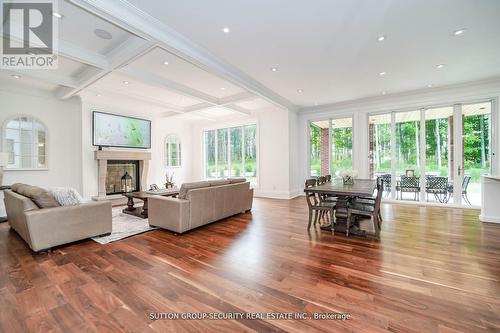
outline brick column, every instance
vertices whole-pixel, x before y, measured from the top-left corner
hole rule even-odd
[[[320,147],[321,169],[321,176],[327,175],[329,172],[330,155],[329,138],[329,128],[323,128],[321,129],[320,140]]]

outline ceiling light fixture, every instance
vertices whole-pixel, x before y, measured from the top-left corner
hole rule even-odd
[[[384,41],[386,37],[382,35],[383,36],[379,36],[377,39],[377,41],[382,42],[380,41]]]
[[[278,70],[279,69],[275,67],[271,67],[270,70],[273,72],[277,72]]]
[[[52,15],[57,18],[60,19],[64,18],[63,17],[63,15],[59,13],[55,12],[53,12]]]
[[[221,30],[226,34],[228,34],[230,31],[231,30],[227,27],[225,27]]]
[[[436,65],[436,68],[441,69],[446,65],[443,64],[440,64]]]
[[[380,72],[379,75],[382,76],[386,75],[386,72],[384,71],[382,72]]]
[[[95,95],[98,97],[100,97],[102,95],[98,93],[98,94]]]
[[[169,65],[169,62],[168,61],[164,61],[163,64],[165,65]]]
[[[129,81],[123,81],[123,84],[128,85],[129,83]]]
[[[384,91],[380,94],[385,95],[386,95],[386,91]]]
[[[457,36],[462,35],[465,31],[465,29],[460,29],[455,31],[454,30],[454,35]]]
[[[298,94],[303,93],[303,90],[301,89],[297,89],[297,93],[300,93]]]
[[[98,37],[102,39],[109,40],[113,38],[111,33],[105,30],[101,29],[95,29],[94,32],[94,34]]]
[[[430,88],[434,86],[432,84],[428,84],[427,87]]]
[[[224,91],[225,89],[225,87],[221,87],[220,90]]]
[[[11,76],[16,79],[20,79],[21,77],[21,76],[15,74],[11,75]]]

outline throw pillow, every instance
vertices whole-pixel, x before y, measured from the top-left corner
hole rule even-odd
[[[78,205],[84,202],[82,197],[75,189],[67,187],[50,187],[49,191],[61,206],[69,206]]]
[[[40,208],[46,208],[59,207],[60,205],[48,191],[42,188],[35,186],[24,184],[16,184],[15,188],[15,192],[19,194],[29,198]]]

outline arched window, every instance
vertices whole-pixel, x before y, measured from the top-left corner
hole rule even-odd
[[[165,140],[165,163],[167,167],[181,167],[181,145],[180,141],[177,136],[178,135],[172,134],[168,134]]]
[[[32,117],[28,116],[17,116],[6,121],[3,128],[3,151],[8,153],[8,161],[6,169],[43,169],[47,168],[47,130],[44,124]]]

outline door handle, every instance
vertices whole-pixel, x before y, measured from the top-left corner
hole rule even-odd
[[[458,176],[461,176],[461,172],[462,170],[461,166],[458,166]]]

